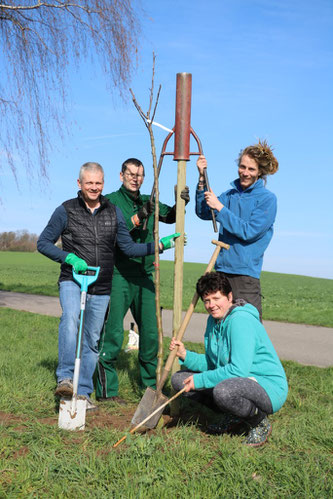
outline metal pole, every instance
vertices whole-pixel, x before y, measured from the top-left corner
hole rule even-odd
[[[177,176],[176,216],[176,231],[182,234],[175,242],[174,288],[173,328],[173,332],[177,332],[181,324],[182,306],[183,276],[184,248],[185,212],[185,202],[180,196],[182,191],[186,185],[186,163],[190,158],[189,150],[190,146],[191,120],[191,103],[192,75],[189,73],[178,73],[176,84],[176,108],[174,150],[174,160],[178,161]]]

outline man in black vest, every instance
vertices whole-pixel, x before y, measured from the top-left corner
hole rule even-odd
[[[80,307],[80,287],[73,279],[72,266],[76,272],[85,272],[88,266],[100,266],[100,272],[97,281],[89,287],[87,296],[78,394],[87,398],[87,411],[96,409],[90,398],[93,388],[92,379],[98,356],[98,343],[109,301],[114,263],[114,254],[116,244],[128,257],[149,255],[154,253],[154,243],[134,243],[127,228],[121,210],[107,200],[102,194],[104,183],[104,171],[100,164],[88,162],[81,167],[78,182],[79,190],[77,198],[66,201],[55,210],[37,242],[38,251],[53,260],[62,264],[59,280],[59,295],[62,311],[59,327],[58,364],[56,373],[58,385],[55,394],[59,396],[71,396],[73,392],[72,384]],[[175,238],[180,234],[174,234],[160,240],[160,251],[173,247]],[[60,236],[62,240],[62,250],[55,245]]]

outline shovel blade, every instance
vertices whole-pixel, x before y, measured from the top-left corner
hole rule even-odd
[[[140,402],[132,419],[132,424],[136,425],[140,423],[160,406],[168,400],[168,398],[160,392],[148,387],[145,392]],[[152,429],[156,427],[161,416],[164,408],[163,408],[158,412],[144,424],[145,428]]]
[[[74,412],[72,410],[72,404],[75,402],[71,399],[67,399],[61,398],[59,406],[59,410],[58,427],[65,430],[72,430],[70,431],[79,430],[85,430],[86,407],[87,403],[86,399],[78,399],[76,402],[76,408]]]

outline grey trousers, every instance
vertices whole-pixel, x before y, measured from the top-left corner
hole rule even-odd
[[[183,395],[204,405],[216,412],[230,413],[245,420],[254,417],[258,409],[265,414],[272,414],[273,411],[270,399],[266,391],[253,379],[237,377],[239,378],[230,378],[219,383],[213,389],[204,389],[192,391],[183,394]],[[174,390],[179,391],[184,387],[183,381],[195,372],[182,370],[175,373],[172,377],[171,382]]]
[[[261,289],[260,280],[246,275],[239,275],[222,272],[219,272],[220,274],[225,276],[228,280],[232,289],[233,296],[234,300],[238,298],[242,298],[242,299],[256,307],[259,312],[260,320],[262,323],[262,316]]]

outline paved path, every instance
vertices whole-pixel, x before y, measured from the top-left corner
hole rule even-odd
[[[264,321],[265,327],[277,351],[280,358],[284,360],[293,360],[302,364],[323,367],[333,366],[333,328],[328,328],[298,324],[284,323],[272,321]],[[55,316],[60,316],[61,312],[59,301],[57,297],[49,297],[38,295],[31,295],[19,293],[0,291],[0,306],[46,315]],[[194,313],[184,337],[186,341],[199,342],[203,341],[203,337],[207,316],[206,314],[202,314]],[[166,336],[171,336],[172,328],[172,311],[168,310],[163,310],[162,318],[163,324],[163,331]],[[132,314],[128,313],[124,321],[124,328],[129,329]]]

